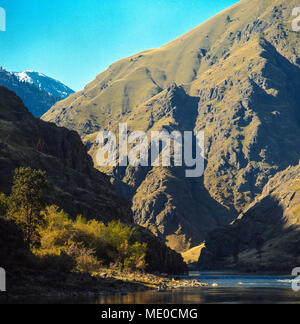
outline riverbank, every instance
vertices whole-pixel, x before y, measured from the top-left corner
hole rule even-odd
[[[173,279],[169,278],[167,274],[151,274],[135,271],[122,271],[115,269],[103,268],[99,272],[91,274],[75,273],[67,273],[51,271],[46,271],[42,273],[31,270],[15,271],[8,272],[7,281],[7,293],[0,293],[0,302],[6,302],[10,300],[18,300],[37,298],[49,299],[56,298],[77,298],[81,297],[90,298],[100,296],[119,294],[125,294],[150,290],[166,291],[185,288],[206,287],[208,284],[201,283],[197,280],[191,280]]]

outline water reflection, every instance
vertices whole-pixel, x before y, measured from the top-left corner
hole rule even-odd
[[[133,293],[122,296],[108,296],[102,297],[92,302],[94,304],[174,304],[214,304],[219,303],[232,304],[264,304],[289,303],[300,304],[300,294],[287,289],[267,288],[202,288],[200,289],[194,289],[165,292],[159,292],[153,291]]]
[[[291,288],[291,283],[294,278],[290,276],[245,275],[235,273],[213,272],[194,272],[179,278],[184,279],[197,279],[202,282],[209,284],[209,288],[198,288],[182,290],[160,292],[152,291],[133,293],[127,295],[109,296],[102,297],[92,302],[99,304],[194,304],[227,303],[241,304],[245,303],[258,304],[293,303],[300,304],[300,293],[293,292]],[[211,287],[214,285],[218,287]]]

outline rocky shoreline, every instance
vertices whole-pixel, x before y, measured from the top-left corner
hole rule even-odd
[[[30,303],[31,299],[35,303],[50,300],[63,300],[81,298],[94,298],[102,296],[120,294],[125,294],[150,290],[155,290],[162,291],[178,289],[206,287],[208,285],[195,280],[178,280],[170,277],[166,274],[151,274],[140,272],[131,272],[106,269],[102,271],[91,275],[79,273],[57,273],[49,271],[42,274],[27,270],[27,271],[15,273],[7,278],[7,293],[0,293],[0,303],[16,303],[25,301]]]

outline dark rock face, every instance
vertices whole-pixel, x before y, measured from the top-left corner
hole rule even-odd
[[[225,267],[234,267],[242,269],[257,271],[262,270],[285,271],[289,272],[299,264],[300,248],[300,165],[295,167],[291,167],[272,178],[266,186],[262,195],[258,197],[256,201],[231,225],[225,228],[216,230],[208,235],[206,239],[206,249],[203,250],[199,261],[200,269],[213,269]]]
[[[238,71],[224,75],[226,61],[216,65],[211,74],[211,78],[226,77],[225,81],[220,82],[215,88],[211,88],[210,82],[206,81],[204,77],[199,86],[199,114],[196,129],[204,131],[206,135],[207,163],[204,178],[204,185],[217,201],[233,209],[239,213],[259,195],[270,178],[290,165],[296,165],[300,157],[299,146],[300,142],[299,103],[300,69],[294,65],[279,53],[274,46],[263,38],[252,44],[246,43],[244,50],[256,52],[253,59],[242,65]],[[230,63],[234,64],[232,58]]]
[[[173,250],[166,246],[164,240],[157,237],[147,229],[140,227],[139,229],[142,241],[147,244],[148,248],[147,257],[146,255],[147,270],[151,272],[155,272],[171,274],[181,274],[189,272],[187,266],[184,262],[182,256]]]
[[[88,218],[96,218],[100,220],[107,221],[115,219],[130,222],[132,217],[129,203],[118,197],[107,176],[95,170],[91,159],[88,154],[77,133],[56,126],[34,118],[27,110],[20,99],[13,93],[2,87],[0,87],[0,144],[0,191],[7,193],[11,185],[14,169],[21,166],[28,166],[46,171],[51,185],[51,193],[47,200],[49,204],[54,203],[58,205],[75,218],[78,213]]]

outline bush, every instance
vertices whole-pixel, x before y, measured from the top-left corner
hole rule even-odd
[[[101,266],[101,263],[100,263],[95,255],[95,251],[90,249],[84,248],[83,243],[79,244],[75,244],[73,243],[66,248],[66,253],[74,259],[76,264],[75,269],[75,270],[80,272],[89,273],[98,272]]]
[[[37,264],[41,269],[46,270],[52,269],[53,270],[60,272],[69,272],[73,270],[76,265],[76,261],[70,256],[63,251],[59,249],[52,249],[50,250],[35,250],[33,251],[35,255],[38,259],[38,264]]]
[[[75,264],[74,270],[82,272],[97,272],[102,264],[108,265],[112,263],[116,264],[119,268],[144,269],[146,266],[145,260],[148,245],[139,243],[135,240],[136,232],[135,228],[126,224],[119,222],[112,222],[107,225],[95,220],[88,221],[80,216],[77,217],[76,221],[72,221],[65,212],[61,210],[56,206],[48,206],[42,213],[44,221],[43,225],[39,227],[39,233],[41,246],[37,253],[42,254],[59,255],[63,252],[74,260]]]
[[[101,264],[94,255],[82,255],[76,258],[76,266],[75,270],[82,272],[91,274],[97,272],[99,272],[101,265]]]
[[[72,220],[70,220],[68,216],[64,211],[59,209],[59,207],[53,205],[51,206],[47,206],[44,211],[41,212],[44,221],[42,225],[38,227],[38,232],[40,237],[40,241],[41,249],[47,250],[54,248],[60,247],[60,248],[64,247],[69,240],[72,230],[73,224]]]

